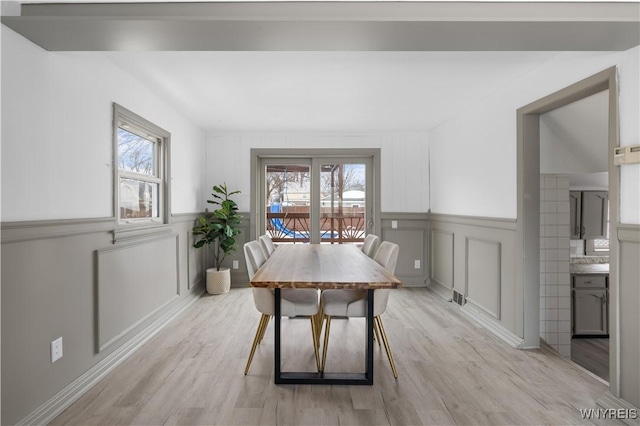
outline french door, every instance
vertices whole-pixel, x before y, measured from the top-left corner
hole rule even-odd
[[[373,181],[373,162],[371,157],[337,156],[311,156],[309,157],[264,157],[259,160],[260,177],[258,201],[259,218],[258,231],[270,235],[276,243],[353,243],[362,242],[366,234],[375,232],[375,208]]]

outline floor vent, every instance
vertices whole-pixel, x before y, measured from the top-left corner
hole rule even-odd
[[[463,294],[455,290],[453,290],[453,302],[461,306],[463,306],[465,302]]]

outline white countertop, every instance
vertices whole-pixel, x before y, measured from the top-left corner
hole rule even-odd
[[[609,263],[603,264],[581,264],[571,263],[570,266],[570,274],[609,274]]]

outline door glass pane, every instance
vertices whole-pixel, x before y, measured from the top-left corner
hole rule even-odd
[[[275,165],[271,164],[266,166],[265,175],[265,191],[266,233],[271,236],[274,242],[281,243],[294,243],[309,242],[310,236],[310,210],[311,206],[310,165]]]
[[[322,164],[321,169],[321,202],[321,224],[320,229],[322,243],[354,243],[363,241],[365,236],[366,186],[366,169],[365,164],[340,164]]]

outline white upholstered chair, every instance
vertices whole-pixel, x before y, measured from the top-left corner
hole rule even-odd
[[[326,290],[322,293],[321,302],[324,316],[326,320],[321,370],[324,371],[329,338],[331,316],[354,317],[366,317],[367,302],[366,297],[366,290]],[[383,342],[394,377],[398,377],[388,340],[380,317],[386,310],[391,289],[380,289],[374,291],[374,307],[373,311],[374,321],[374,328],[378,342]],[[382,242],[373,259],[393,275],[396,267],[399,250],[399,245],[389,242]]]
[[[363,244],[361,248],[362,252],[369,257],[373,258],[377,250],[379,243],[379,237],[373,234],[368,234],[365,238]]]
[[[260,244],[261,244],[267,256],[267,259],[274,252],[276,248],[270,236],[265,234],[259,237]]]
[[[281,294],[281,316],[311,316],[312,335],[317,368],[320,369],[320,364],[317,325],[317,316],[319,308],[318,293],[316,289],[282,289]],[[257,346],[262,340],[271,317],[275,315],[275,296],[272,289],[254,287],[252,290],[255,307],[262,314],[247,363],[244,374],[248,373]],[[253,277],[259,268],[266,260],[262,247],[258,241],[252,241],[244,244],[244,252],[249,278]]]

